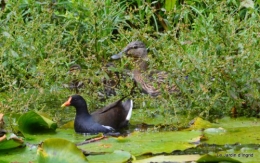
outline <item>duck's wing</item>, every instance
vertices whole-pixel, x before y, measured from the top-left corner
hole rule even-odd
[[[125,96],[123,97],[117,101],[102,108],[97,110],[91,114],[101,114],[106,112],[112,109],[116,106],[120,104],[121,102],[122,104],[122,100],[123,100],[127,97]]]
[[[142,88],[142,92],[148,94],[152,96],[156,96],[160,94],[160,90],[155,87],[158,87],[157,83],[153,83],[153,80],[149,79],[149,77],[147,77],[138,71],[134,71],[134,80],[137,84],[138,85]]]
[[[133,105],[133,100],[129,99],[126,101],[122,103],[124,104],[122,104],[124,108],[126,113],[127,113],[126,120],[127,121],[129,121],[131,117],[132,113]]]
[[[163,83],[168,80],[169,74],[167,72],[163,71],[155,70],[157,71],[151,71],[148,76],[149,77],[147,77],[149,81],[156,81],[158,83]]]
[[[138,71],[134,71],[134,79],[137,84],[141,86],[143,92],[150,95],[154,97],[155,97],[162,93],[161,92],[162,89],[169,92],[169,93],[178,92],[179,92],[179,88],[178,87],[175,83],[169,82],[171,77],[170,74],[164,71],[159,71],[155,70],[157,71],[151,71],[149,74],[141,73]]]
[[[111,132],[115,130],[114,128],[109,126],[105,126],[95,122],[91,122],[93,123],[88,123],[83,126],[84,125],[74,127],[76,132],[79,133],[86,133],[95,134],[99,133],[103,132],[101,133],[106,133]]]

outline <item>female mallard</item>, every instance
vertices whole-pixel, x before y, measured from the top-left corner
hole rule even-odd
[[[133,75],[134,82],[141,86],[143,92],[152,96],[157,96],[161,94],[161,90],[167,90],[167,92],[171,93],[175,92],[179,92],[179,90],[175,84],[170,84],[168,80],[169,76],[166,72],[160,71],[154,71],[148,72],[148,65],[147,61],[148,61],[147,51],[146,47],[144,43],[140,41],[136,41],[129,43],[121,52],[112,56],[112,59],[118,59],[122,57],[124,53],[128,56],[134,58],[135,66],[135,67],[132,73]]]

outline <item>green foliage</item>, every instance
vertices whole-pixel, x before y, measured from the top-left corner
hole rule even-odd
[[[176,3],[177,0],[165,0],[165,7],[166,11],[170,11],[171,10],[175,7]]]
[[[66,2],[66,7],[63,2],[55,3],[55,7],[53,9],[54,17],[54,21],[65,26],[63,33],[64,37],[62,43],[63,47],[66,48],[69,52],[74,51],[77,53],[77,57],[71,56],[74,60],[78,61],[78,56],[86,57],[91,55],[87,53],[94,53],[96,58],[99,60],[104,59],[106,56],[105,52],[110,49],[104,49],[111,41],[112,34],[118,28],[120,24],[127,25],[123,17],[124,9],[125,11],[124,1],[119,3],[115,3],[111,0],[104,1],[89,1],[86,4],[85,1],[70,1]]]
[[[149,68],[167,71],[174,74],[170,82],[178,85],[181,91],[181,95],[176,97],[165,92],[157,98],[153,98],[147,95],[143,95],[138,91],[133,95],[135,110],[143,117],[163,119],[165,124],[178,123],[178,115],[182,114],[188,117],[182,126],[187,125],[190,119],[197,115],[213,120],[224,115],[228,115],[233,107],[232,116],[242,115],[251,116],[259,116],[260,105],[259,100],[259,33],[259,3],[255,1],[254,8],[246,6],[237,1],[225,1],[221,2],[209,0],[201,1],[170,1],[174,4],[169,7],[169,1],[135,1],[131,2],[107,0],[98,1],[69,1],[59,0],[50,2],[38,1],[8,0],[4,10],[0,12],[0,48],[0,81],[1,97],[0,108],[1,112],[16,113],[23,113],[33,109],[52,114],[54,120],[60,123],[73,119],[74,115],[69,110],[61,111],[56,109],[67,96],[76,93],[63,87],[75,78],[67,73],[70,65],[75,64],[81,65],[82,71],[76,78],[84,82],[84,87],[79,91],[87,100],[89,107],[94,109],[129,94],[133,85],[130,77],[121,78],[120,85],[115,90],[117,95],[111,97],[104,102],[99,100],[99,94],[104,90],[102,80],[111,78],[109,73],[117,72],[122,73],[126,67],[134,67],[130,59],[124,58],[119,62],[114,62],[115,67],[107,69],[105,65],[110,61],[110,56],[118,52],[131,41],[142,40],[147,46],[149,50]]]

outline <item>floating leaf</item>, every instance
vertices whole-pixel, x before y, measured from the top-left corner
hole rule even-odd
[[[129,135],[125,141],[122,141],[122,138],[113,138],[113,137],[106,139],[104,139],[98,142],[84,145],[79,147],[89,152],[113,152],[116,150],[122,150],[130,152],[132,155],[137,156],[148,153],[152,153],[153,154],[165,152],[165,153],[169,153],[175,150],[183,150],[191,147],[195,147],[196,145],[190,142],[192,139],[199,136],[201,132],[197,131],[178,131],[174,132],[135,132]]]
[[[194,162],[202,156],[198,155],[189,155],[173,156],[163,156],[165,155],[161,156],[162,155],[153,157],[140,160],[137,160],[133,162],[136,163],[144,163],[161,162],[170,162],[168,163],[173,162]]]
[[[228,118],[224,118],[218,121],[218,124],[214,124],[214,126],[219,127],[219,130],[214,130],[217,132],[212,132],[212,129],[208,129],[205,131],[205,135],[206,135],[208,139],[206,142],[210,144],[220,144],[218,145],[230,144],[239,143],[252,144],[256,143],[257,144],[259,143],[260,135],[258,134],[260,131],[260,122],[258,119],[254,118],[244,118],[243,117],[234,119]]]
[[[119,142],[125,142],[130,141],[129,138],[120,136],[115,139]]]
[[[226,157],[220,157],[212,156],[207,154],[207,155],[202,156],[199,160],[197,160],[198,163],[213,162],[211,163],[217,162],[215,163],[222,162],[235,163],[239,163],[241,162],[232,158]]]
[[[75,133],[74,129],[57,129],[55,133],[40,133],[36,135],[26,135],[26,136],[25,140],[30,143],[33,144],[38,144],[47,139],[52,138],[60,138],[65,139],[74,143],[79,143],[86,140],[86,139],[90,139],[96,136],[97,135],[87,135],[79,134]]]
[[[27,145],[26,147],[22,148],[16,148],[8,150],[0,150],[0,162],[3,163],[36,163],[37,161],[36,156],[36,151],[37,147],[34,145]]]
[[[77,148],[75,144],[67,140],[63,139],[56,138],[54,139],[48,139],[43,142],[38,148],[37,155],[38,153],[38,162],[43,163],[68,163],[75,162],[77,163],[86,162],[87,159],[85,157],[81,150]]]
[[[0,146],[0,150],[2,150],[14,148],[21,146],[25,145],[24,144],[24,141],[20,138],[19,138],[14,134],[7,134],[7,136],[5,135],[1,137]]]
[[[71,121],[70,121],[60,127],[61,128],[66,129],[70,129],[70,128],[74,129],[74,120],[73,120]],[[75,132],[75,131],[74,130],[74,132]]]
[[[225,117],[221,119],[217,122],[219,123],[214,126],[218,127],[229,128],[246,127],[260,127],[260,120],[257,118],[247,118],[243,117],[235,118]]]
[[[258,149],[252,148],[254,149],[249,150],[245,150],[243,149],[239,150],[235,150],[223,151],[217,153],[216,156],[219,157],[230,157],[228,158],[233,157],[231,158],[236,159],[244,163],[249,163],[258,162],[258,161],[260,158],[260,150]]]
[[[126,151],[117,150],[112,153],[108,153],[103,155],[91,155],[87,157],[88,161],[91,162],[95,163],[99,162],[106,163],[119,163],[126,162],[131,158],[131,154],[130,153]]]
[[[53,132],[57,127],[57,123],[56,123],[49,119],[43,116],[38,113],[33,111],[29,111],[21,116],[18,121],[19,129],[22,133],[26,133],[31,134],[36,133]]]
[[[201,119],[203,118],[198,117],[196,118],[195,118],[193,123],[190,127],[190,129],[199,129],[208,128],[212,126],[212,124],[208,121]]]
[[[208,128],[204,130],[205,133],[216,134],[225,133],[226,131],[226,130],[220,127],[218,128]]]

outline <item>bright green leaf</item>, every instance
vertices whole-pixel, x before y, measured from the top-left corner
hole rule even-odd
[[[190,129],[197,129],[208,128],[212,126],[212,124],[208,121],[201,119],[203,118],[198,117],[194,119],[194,123],[190,126]]]
[[[49,119],[43,116],[38,113],[33,111],[29,111],[21,116],[18,121],[19,129],[22,133],[26,133],[30,134],[35,133],[54,132],[57,127],[57,123],[56,123]]]
[[[176,0],[166,0],[165,3],[165,7],[166,11],[169,11],[173,9],[174,8],[176,4]]]
[[[91,155],[87,157],[87,158],[89,162],[98,163],[100,162],[105,163],[119,163],[126,162],[131,158],[131,154],[130,153],[126,151],[117,150],[112,153],[108,153],[103,155]]]
[[[240,117],[242,118],[231,119],[233,118],[225,118],[221,119],[218,123],[213,126],[218,127],[218,129],[214,130],[219,132],[212,132],[211,133],[212,129],[206,129],[205,132],[208,139],[205,143],[214,144],[220,144],[218,145],[231,144],[239,143],[246,144],[257,144],[259,143],[260,135],[258,134],[260,131],[260,125],[259,121],[255,118],[246,118]]]
[[[22,163],[27,163],[31,162],[32,163],[36,163],[36,149],[37,149],[36,145],[28,145],[24,148],[16,148],[8,150],[0,150],[0,162],[3,163],[8,163],[12,162],[13,163],[17,162]]]
[[[74,143],[79,143],[85,141],[86,139],[90,139],[96,136],[97,135],[89,135],[79,134],[75,133],[74,129],[57,129],[55,133],[40,133],[36,135],[26,135],[25,141],[30,143],[33,144],[38,144],[47,139],[52,138],[60,138],[65,139]]]
[[[209,155],[205,155],[198,160],[196,161],[199,163],[203,163],[207,162],[216,163],[222,162],[233,163],[240,163],[240,161],[234,159],[229,157],[218,157]]]
[[[116,150],[122,150],[130,152],[131,154],[135,156],[139,156],[146,153],[153,153],[153,154],[165,152],[165,153],[169,153],[175,150],[183,150],[191,147],[195,147],[196,145],[192,143],[192,139],[199,137],[201,132],[197,131],[177,131],[175,132],[135,132],[130,134],[126,139],[126,141],[122,141],[122,138],[113,138],[113,137],[99,141],[99,142],[89,144],[81,146],[79,146],[80,148],[90,152],[112,152]]]
[[[218,157],[222,156],[223,157],[232,157],[232,158],[240,161],[244,163],[249,163],[258,162],[258,161],[260,158],[260,150],[258,149],[253,148],[253,149],[249,150],[251,149],[247,150],[243,149],[235,151],[234,150],[230,151],[222,151],[217,153],[216,156]]]
[[[24,141],[20,138],[19,138],[15,135],[13,134],[8,135],[8,138],[5,139],[1,141],[0,142],[0,150],[4,150],[14,148],[21,146],[25,145],[24,144]]]
[[[78,162],[76,163],[86,162],[86,159],[84,155],[81,150],[77,148],[75,144],[67,140],[55,138],[56,139],[48,139],[43,142],[38,148],[38,152],[37,150],[38,156],[38,162],[43,163],[65,163]]]
[[[135,163],[140,163],[157,162],[194,162],[202,156],[198,155],[189,155],[171,156],[159,155],[161,156],[157,156],[144,159],[140,160],[137,160],[133,162]]]

